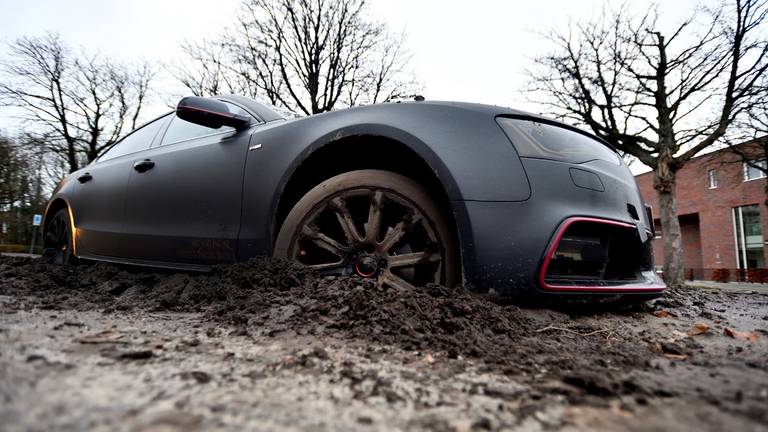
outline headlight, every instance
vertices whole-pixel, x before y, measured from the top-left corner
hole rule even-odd
[[[584,134],[559,126],[530,119],[498,117],[496,120],[517,150],[520,156],[554,160],[575,163],[581,163],[596,160],[603,160],[619,165],[621,160],[618,154],[606,145]]]

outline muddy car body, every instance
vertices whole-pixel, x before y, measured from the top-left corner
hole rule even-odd
[[[467,285],[480,290],[494,289],[505,293],[628,294],[643,298],[656,295],[665,288],[653,271],[651,254],[652,222],[630,171],[612,148],[589,134],[551,120],[500,107],[462,103],[421,101],[372,105],[289,120],[263,104],[241,97],[185,98],[174,111],[131,133],[90,165],[69,175],[54,193],[45,215],[46,251],[62,260],[73,257],[177,268],[203,269],[212,264],[246,260],[257,255],[274,255],[296,259],[330,274],[357,275],[395,286],[406,287],[432,282]],[[324,264],[322,253],[334,258]]]

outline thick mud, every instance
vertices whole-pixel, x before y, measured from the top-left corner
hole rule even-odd
[[[605,304],[513,305],[509,300],[433,285],[413,293],[379,288],[359,279],[322,278],[293,263],[264,259],[218,268],[207,274],[162,271],[100,264],[60,267],[29,259],[1,257],[0,262],[0,366],[0,394],[9,404],[0,414],[25,429],[38,424],[24,415],[24,404],[33,402],[36,391],[9,391],[10,382],[38,382],[24,372],[37,360],[28,358],[30,344],[48,352],[64,348],[44,339],[65,333],[80,347],[93,345],[110,348],[90,353],[121,365],[112,374],[136,367],[158,371],[168,369],[168,360],[182,352],[193,351],[208,371],[166,370],[167,375],[203,385],[216,381],[217,370],[246,367],[233,359],[269,345],[290,358],[290,376],[282,366],[279,387],[289,395],[305,386],[321,388],[315,396],[327,404],[323,415],[294,400],[308,415],[299,417],[290,405],[264,412],[264,416],[286,416],[292,428],[343,429],[507,429],[511,428],[642,429],[653,427],[670,430],[693,427],[714,430],[726,428],[765,430],[768,423],[768,295],[754,292],[730,292],[690,288],[671,291],[658,300],[633,305]],[[143,334],[171,333],[172,356],[164,343],[121,338],[128,333],[110,324],[126,322],[141,322]],[[372,421],[349,417],[331,388],[342,382]],[[283,420],[234,416],[219,426],[272,429]],[[193,396],[208,412],[195,414],[195,425],[212,426],[221,418],[202,394]],[[229,346],[231,357],[214,355],[198,346]],[[60,374],[77,376],[77,361],[69,359]],[[45,319],[55,311],[66,311],[67,321]],[[42,416],[39,429],[62,424]],[[258,376],[276,378],[274,369],[259,370]],[[475,398],[492,398],[496,412]],[[454,411],[434,410],[442,404],[454,407]],[[161,390],[168,380],[156,380],[153,384]],[[116,425],[100,417],[93,424]],[[312,416],[323,417],[323,424],[312,424]],[[414,362],[419,365],[420,374],[411,374]],[[688,415],[674,414],[683,408]],[[410,408],[403,414],[403,402]]]

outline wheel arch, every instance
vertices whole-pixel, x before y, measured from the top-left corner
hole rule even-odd
[[[48,203],[45,212],[45,216],[43,222],[43,231],[44,233],[48,224],[56,212],[64,208],[70,208],[69,203],[65,199],[60,197],[56,197]]]
[[[72,239],[71,239],[73,251],[73,255],[77,256],[77,235],[73,212],[69,202],[64,198],[59,196],[52,199],[47,205],[45,211],[45,215],[43,219],[42,231],[43,241],[43,245],[45,245],[45,235],[48,225],[53,217],[59,210],[64,209],[68,210],[69,219],[71,230]]]
[[[463,270],[465,261],[462,234],[460,216],[455,211],[453,203],[457,200],[458,189],[453,177],[435,153],[426,143],[403,131],[393,128],[383,126],[371,127],[360,126],[353,128],[345,128],[334,131],[315,141],[296,159],[284,177],[283,184],[273,208],[272,239],[273,243],[289,212],[301,198],[314,187],[333,176],[346,172],[363,169],[379,169],[400,174],[413,180],[425,187],[436,200],[436,204],[448,217],[458,243]]]

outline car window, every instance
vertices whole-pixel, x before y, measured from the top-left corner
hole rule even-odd
[[[162,127],[164,121],[167,117],[164,116],[132,132],[118,142],[99,158],[100,161],[106,160],[129,154],[148,149],[152,143],[155,137]]]
[[[202,137],[208,135],[234,131],[233,127],[224,126],[217,129],[195,124],[181,119],[174,115],[170,125],[166,131],[160,145],[166,145],[194,138]],[[227,107],[230,113],[251,117],[249,113],[237,106],[222,100]]]

